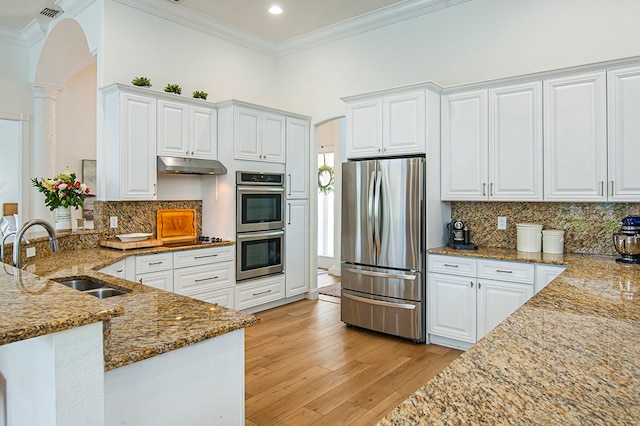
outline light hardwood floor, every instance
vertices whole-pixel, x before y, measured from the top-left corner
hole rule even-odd
[[[337,299],[327,296],[327,300],[305,300],[257,314],[262,319],[258,325],[245,329],[245,363],[246,425],[370,425],[374,424],[456,358],[462,352],[434,345],[416,344],[410,341],[353,327],[348,327],[340,321],[340,306]]]

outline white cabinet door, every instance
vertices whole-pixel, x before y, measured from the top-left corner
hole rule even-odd
[[[119,179],[120,194],[110,193],[111,179],[107,182],[107,192],[113,196],[108,196],[109,199],[124,200],[154,200],[156,196],[156,99],[135,94],[123,93],[121,99],[121,112],[120,121],[117,125],[120,133],[120,151],[119,155],[120,171],[110,170],[106,174]],[[113,143],[119,143],[116,141],[106,141],[107,145]]]
[[[608,125],[608,199],[612,201],[640,201],[640,168],[637,163],[640,158],[640,67],[613,70],[608,72],[608,112],[609,116]]]
[[[189,155],[194,158],[203,159],[217,159],[217,114],[215,109],[211,108],[195,106],[189,106]]]
[[[587,74],[544,80],[544,199],[551,201],[606,201],[605,183],[607,178],[607,162],[606,85],[605,72],[595,72]]]
[[[309,240],[308,236],[309,230],[309,200],[287,200],[287,220],[285,230],[285,267],[286,289],[286,297],[289,297],[307,292],[309,287],[309,266]]]
[[[126,271],[126,260],[124,259],[119,261],[105,267],[99,270],[99,272],[112,276],[125,279],[127,278]]]
[[[431,334],[472,343],[476,343],[476,277],[468,277],[439,274],[429,272],[428,277],[428,308],[429,323],[428,330]]]
[[[286,143],[286,172],[287,176],[286,189],[286,197],[290,199],[305,199],[309,197],[309,121],[291,117],[286,117],[287,132]]]
[[[183,295],[195,297],[196,295],[210,291],[226,288],[231,288],[235,277],[234,268],[234,264],[230,262],[223,262],[221,263],[180,268],[173,270],[174,292]]]
[[[183,103],[173,102],[159,98],[157,102],[157,152],[159,156],[171,156],[184,157],[190,155],[189,140],[189,117],[188,106]]]
[[[424,89],[419,91],[383,96],[383,155],[391,155],[422,154],[426,153],[426,95]]]
[[[346,155],[348,159],[378,156],[382,154],[383,123],[382,102],[382,97],[374,97],[376,98],[349,102],[346,106]]]
[[[256,161],[260,159],[261,153],[260,141],[262,136],[262,129],[259,112],[254,110],[237,106],[234,112],[234,133],[235,137],[234,146],[234,158],[240,160],[249,160]]]
[[[261,144],[261,160],[266,162],[285,163],[286,159],[285,140],[286,129],[285,124],[285,117],[279,114],[263,113],[262,116],[262,125],[263,127]]]
[[[169,269],[169,270],[139,274],[136,274],[136,282],[159,289],[167,291],[173,292],[174,288],[173,279],[173,270]]]
[[[542,83],[538,81],[506,87],[489,89],[489,199],[507,201],[543,201],[543,179],[542,112]]]
[[[533,285],[507,282],[478,279],[478,284],[477,339],[480,339],[515,311],[533,296]]]
[[[488,196],[487,180],[488,176],[487,165],[488,146],[487,123],[487,90],[476,91],[446,95],[442,97],[441,109],[442,113],[442,146],[441,169],[442,200],[486,200]]]
[[[563,266],[550,265],[546,264],[535,264],[535,278],[534,293],[537,293],[549,284],[553,280],[563,272],[567,268]]]

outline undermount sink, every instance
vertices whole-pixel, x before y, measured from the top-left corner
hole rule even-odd
[[[104,284],[104,283],[87,278],[77,278],[73,279],[56,281],[66,286],[102,299],[114,296],[117,296],[127,294],[127,291],[112,288]]]

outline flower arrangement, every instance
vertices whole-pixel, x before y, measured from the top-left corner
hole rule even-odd
[[[33,178],[32,181],[34,187],[40,192],[45,193],[45,204],[52,211],[59,207],[67,207],[72,206],[76,208],[82,206],[84,200],[91,190],[83,183],[76,179],[76,174],[69,171],[69,166],[66,166],[66,170],[50,179],[43,178],[41,179]]]

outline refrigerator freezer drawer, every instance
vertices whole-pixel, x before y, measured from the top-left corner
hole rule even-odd
[[[424,288],[422,274],[418,272],[400,271],[379,268],[348,264],[342,264],[341,269],[341,282],[342,288],[359,292],[364,293],[387,297],[419,301],[423,300]]]
[[[348,324],[410,339],[421,342],[425,340],[423,319],[423,303],[376,296],[351,291],[343,289],[341,301],[341,320]]]

